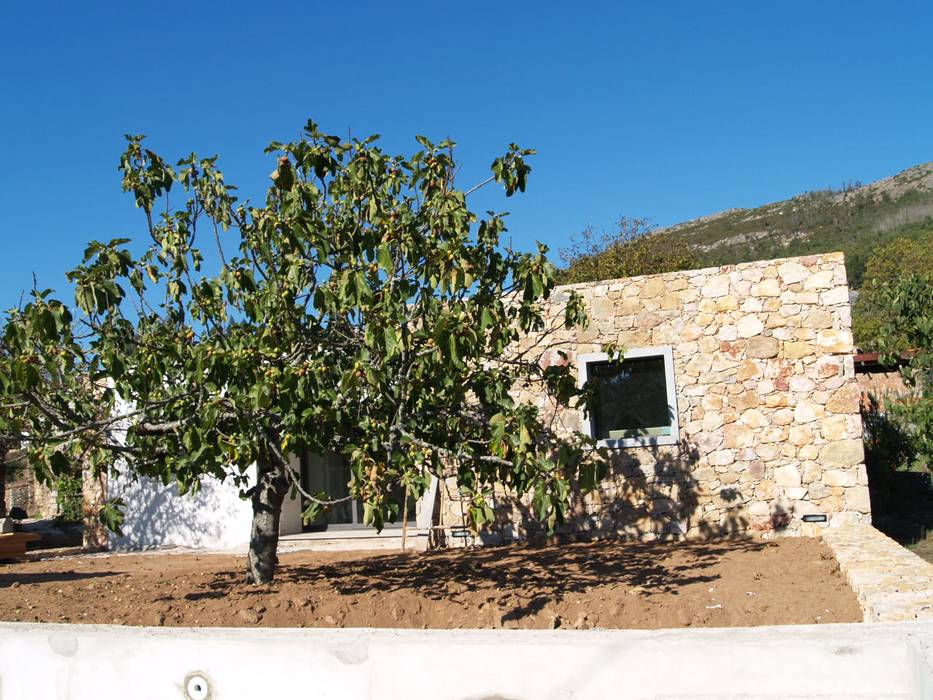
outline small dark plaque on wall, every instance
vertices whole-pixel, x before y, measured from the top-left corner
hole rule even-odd
[[[808,514],[801,517],[803,522],[827,522],[827,518],[826,514]]]

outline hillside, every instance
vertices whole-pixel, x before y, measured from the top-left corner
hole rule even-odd
[[[855,288],[861,286],[866,261],[874,247],[899,237],[917,238],[930,236],[933,231],[933,161],[867,185],[849,184],[841,188],[808,192],[786,200],[768,204],[752,209],[732,209],[655,231],[652,235],[665,236],[687,243],[704,265],[716,265],[768,258],[841,250],[846,253],[850,284]]]

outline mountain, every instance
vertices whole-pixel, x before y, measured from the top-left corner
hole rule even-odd
[[[893,176],[869,184],[849,183],[840,188],[814,191],[752,209],[733,209],[656,230],[652,235],[669,237],[693,250],[703,265],[718,265],[761,259],[841,250],[846,253],[849,282],[854,289],[860,287],[866,262],[874,247],[899,237],[926,238],[933,236],[933,161],[909,168]]]

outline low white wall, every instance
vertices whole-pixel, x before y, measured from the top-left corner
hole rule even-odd
[[[644,698],[933,698],[930,654],[933,626],[929,623],[866,624],[648,631],[511,631],[223,629],[157,628],[0,623],[0,697],[5,698],[185,698],[297,697],[309,693],[316,697],[493,700]]]

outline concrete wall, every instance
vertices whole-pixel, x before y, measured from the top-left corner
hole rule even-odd
[[[933,626],[929,623],[868,624],[648,631],[514,631],[226,629],[144,628],[73,625],[0,623],[0,698],[67,698],[74,700],[109,698],[281,698],[298,696],[424,700],[559,700],[667,698],[933,698],[933,675],[930,667]]]
[[[668,447],[613,449],[611,475],[598,490],[577,505],[571,529],[612,533],[643,538],[715,535],[751,531],[813,534],[817,526],[801,522],[805,514],[825,514],[832,525],[870,520],[870,508],[859,411],[859,392],[854,376],[851,317],[843,255],[836,253],[559,287],[545,309],[549,319],[561,318],[571,289],[581,295],[590,313],[590,327],[553,332],[548,338],[530,337],[518,348],[539,354],[542,363],[560,362],[559,348],[574,362],[579,354],[598,352],[605,342],[629,348],[672,347],[680,444]],[[515,494],[504,494],[496,505],[503,539],[523,536],[538,527]],[[456,484],[448,484],[442,513],[445,526],[461,524]],[[582,411],[556,412],[563,429],[585,431]],[[555,411],[540,391],[530,388],[518,398],[538,405],[547,416]]]
[[[302,511],[301,504],[301,496],[297,493],[293,494],[289,493],[286,497],[284,502],[280,519],[280,534],[293,534],[302,532],[303,525],[301,515]],[[290,466],[295,472],[300,474],[300,459],[293,454],[290,458]]]

